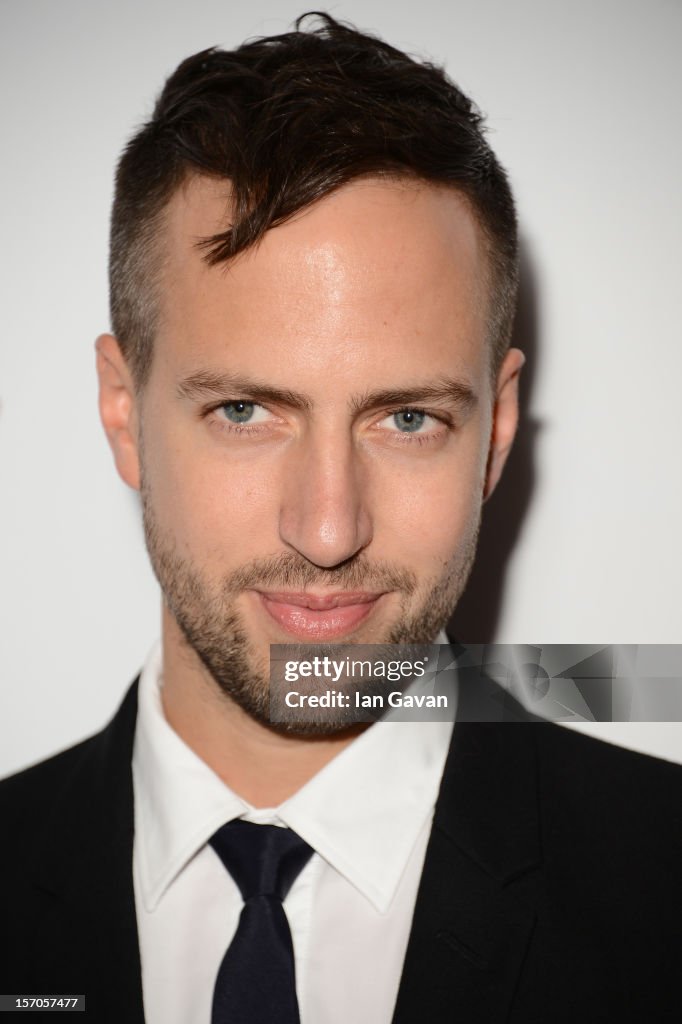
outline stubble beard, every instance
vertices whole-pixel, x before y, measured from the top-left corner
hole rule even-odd
[[[330,570],[321,569],[293,552],[257,560],[240,567],[216,586],[178,554],[172,540],[164,535],[153,507],[150,492],[142,473],[141,492],[145,541],[151,564],[167,604],[187,644],[192,649],[221,693],[261,724],[277,732],[309,737],[331,735],[349,728],[342,716],[324,717],[303,724],[270,721],[270,665],[259,665],[236,606],[236,599],[245,589],[300,590],[317,587],[347,590],[397,591],[402,597],[402,612],[386,636],[373,636],[364,643],[425,645],[433,642],[450,617],[466,585],[474,560],[481,518],[480,511],[442,575],[421,585],[413,572],[384,563],[372,563],[362,554]],[[422,596],[410,611],[410,598],[421,591]]]

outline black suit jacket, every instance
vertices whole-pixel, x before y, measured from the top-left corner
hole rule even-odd
[[[682,769],[534,720],[492,683],[479,678],[461,681],[457,723],[444,773],[419,890],[393,1024],[539,1024],[682,1021],[682,820]],[[2,926],[0,993],[85,993],[88,1020],[110,1024],[142,1024],[144,1019],[132,876],[133,808],[131,761],[137,706],[136,682],[110,724],[99,734],[69,750],[0,783]],[[482,695],[491,721],[479,722]]]

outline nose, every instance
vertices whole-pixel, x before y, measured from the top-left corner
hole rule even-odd
[[[279,527],[281,540],[312,563],[322,568],[331,568],[346,561],[367,547],[372,538],[372,522],[368,505],[369,498],[360,457],[354,449],[352,440],[331,435],[325,437],[309,438],[295,454],[288,468],[281,506]]]

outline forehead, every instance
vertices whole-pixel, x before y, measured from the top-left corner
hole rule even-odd
[[[285,360],[293,345],[306,353],[312,367],[320,355],[364,361],[373,353],[380,356],[416,343],[433,357],[435,348],[454,346],[474,359],[484,345],[486,308],[486,257],[482,234],[465,198],[454,190],[417,182],[362,179],[351,183],[296,214],[292,219],[268,231],[260,242],[227,263],[209,267],[198,243],[231,225],[229,183],[194,176],[174,194],[167,209],[159,342],[184,361],[216,357],[216,347],[267,348],[269,361]]]

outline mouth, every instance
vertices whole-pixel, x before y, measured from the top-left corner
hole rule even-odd
[[[370,616],[383,596],[383,592],[343,592],[320,594],[301,592],[272,592],[256,591],[262,606],[276,624],[287,633],[298,639],[315,641],[336,639],[350,633]]]

